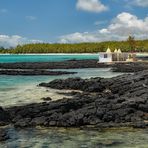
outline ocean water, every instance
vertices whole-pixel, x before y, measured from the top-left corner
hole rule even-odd
[[[0,147],[3,148],[110,148],[148,148],[148,129],[143,130],[143,129],[122,128],[118,129],[109,129],[102,131],[95,129],[96,130],[90,129],[88,130],[84,129],[70,128],[72,129],[66,128],[46,128],[36,127],[38,128],[24,129],[16,129],[12,128],[8,130],[10,135],[11,139],[3,143],[0,143]]]
[[[123,129],[112,129],[101,131],[98,129],[89,129],[85,130],[74,128],[67,129],[63,128],[43,128],[39,127],[26,129],[16,129],[12,127],[7,127],[8,133],[11,139],[4,142],[0,142],[0,148],[109,148],[107,147],[116,148],[148,148],[148,129]],[[92,68],[87,69],[69,69],[66,71],[74,71],[78,73],[73,75],[53,76],[0,76],[0,106],[4,106],[6,107],[16,105],[20,105],[28,103],[37,102],[42,102],[41,97],[50,97],[54,100],[61,99],[65,96],[58,94],[59,90],[50,89],[36,86],[42,82],[48,82],[55,79],[73,77],[80,77],[84,78],[97,77],[112,77],[122,74],[120,73],[115,73],[111,72],[109,68],[102,68],[98,69]],[[29,56],[18,56],[1,57],[0,62],[18,62],[22,61],[24,62],[28,60]],[[29,59],[31,61],[44,61],[52,60],[47,56],[41,56],[40,54],[41,59],[36,57],[36,55],[34,59]],[[64,60],[66,58],[60,58],[60,60]],[[56,57],[58,62],[58,57]]]
[[[42,54],[26,55],[4,55],[0,54],[0,63],[7,63],[22,62],[46,62],[53,61],[51,62],[57,61],[61,61],[75,59],[79,60],[88,59],[98,59],[98,54]]]
[[[5,54],[0,54],[0,63],[6,63],[23,62],[51,62],[62,61],[75,59],[78,60],[90,59],[94,59],[98,60],[99,54],[99,53],[95,54],[15,54],[11,55]],[[148,60],[148,53],[138,53],[136,57],[144,60]]]

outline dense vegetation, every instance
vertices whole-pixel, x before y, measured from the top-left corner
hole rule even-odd
[[[21,53],[93,53],[106,51],[106,50],[109,46],[113,52],[115,48],[120,48],[122,51],[127,52],[148,52],[148,40],[134,40],[134,38],[130,36],[129,37],[127,41],[112,41],[97,43],[88,43],[70,44],[57,44],[41,43],[33,44],[19,45],[15,48],[8,49],[0,48],[0,53],[12,53],[16,54]]]

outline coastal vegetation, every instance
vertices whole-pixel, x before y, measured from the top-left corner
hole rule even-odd
[[[10,53],[14,54],[29,53],[94,53],[106,51],[106,50],[109,46],[113,52],[115,49],[116,48],[120,48],[122,51],[127,52],[148,52],[148,40],[135,40],[134,37],[130,36],[129,37],[126,41],[110,41],[94,43],[86,43],[64,44],[60,44],[54,43],[56,44],[42,43],[31,44],[21,45],[16,46],[18,47],[6,49],[2,47],[0,49],[0,53]]]

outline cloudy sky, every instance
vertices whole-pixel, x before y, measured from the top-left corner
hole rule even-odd
[[[8,47],[26,43],[44,42],[55,43],[53,42],[64,43],[94,42],[110,40],[124,40],[130,35],[134,35],[138,39],[144,39],[148,38],[148,0],[0,0],[0,46]]]

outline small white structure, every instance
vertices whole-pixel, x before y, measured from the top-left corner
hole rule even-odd
[[[117,53],[119,51],[116,49],[115,48],[114,53]]]
[[[111,62],[112,62],[112,53],[109,47],[108,47],[106,52],[99,53],[99,62],[104,63],[108,62],[106,63]]]
[[[99,63],[104,63],[119,62],[131,62],[136,61],[136,55],[132,53],[122,53],[121,49],[115,49],[114,52],[111,52],[110,48],[108,46],[108,48],[106,52],[103,52],[99,53]]]
[[[99,62],[105,63],[108,62],[112,62],[112,53],[109,47],[108,47],[107,51],[105,53],[101,52],[103,53],[99,53]]]

